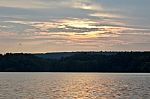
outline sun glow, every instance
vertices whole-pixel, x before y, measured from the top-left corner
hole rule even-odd
[[[39,35],[42,36],[47,36],[55,38],[59,38],[64,39],[69,41],[82,42],[82,41],[94,38],[109,37],[117,37],[119,36],[119,32],[120,32],[127,29],[128,28],[114,26],[100,25],[96,26],[95,24],[96,24],[100,23],[93,20],[83,19],[79,19],[76,18],[72,19],[67,19],[57,20],[57,23],[56,21],[54,25],[52,22],[35,23],[37,24],[31,25],[42,30],[45,30],[45,32],[40,32]],[[47,30],[51,30],[49,29],[61,29],[66,31],[62,32],[64,31],[57,32],[52,32]],[[76,32],[76,30],[81,31],[81,32]],[[84,30],[87,30],[83,32],[82,31]],[[47,33],[50,32],[52,33]],[[70,29],[72,30],[69,30]]]
[[[95,28],[95,26],[91,26],[90,24],[94,24],[97,22],[87,19],[81,19],[76,18],[72,19],[68,19],[60,20],[60,21],[62,24],[71,26],[81,28],[85,28],[83,27],[88,28]]]

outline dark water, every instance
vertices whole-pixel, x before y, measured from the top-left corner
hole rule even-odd
[[[150,74],[113,74],[93,73],[0,73],[0,99],[150,99]]]

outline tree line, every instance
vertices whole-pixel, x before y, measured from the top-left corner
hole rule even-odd
[[[76,52],[76,53],[68,57],[63,57],[59,59],[47,59],[39,57],[38,57],[34,54],[29,54],[17,53],[19,54],[8,53],[4,55],[0,55],[0,71],[3,72],[132,72],[150,72],[150,52],[114,52],[116,54],[111,54],[112,52],[107,52],[107,54],[103,54],[103,52]]]

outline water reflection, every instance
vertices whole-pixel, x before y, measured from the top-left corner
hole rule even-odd
[[[150,78],[149,74],[142,75],[130,74],[114,74],[84,73],[1,73],[0,76],[0,99],[149,99],[150,97]]]

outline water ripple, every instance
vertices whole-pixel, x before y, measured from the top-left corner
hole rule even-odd
[[[138,75],[138,76],[133,75],[121,74],[107,74],[81,73],[28,73],[30,74],[24,73],[11,73],[13,74],[2,73],[0,76],[0,99],[150,99],[150,77],[149,75],[143,76]]]

